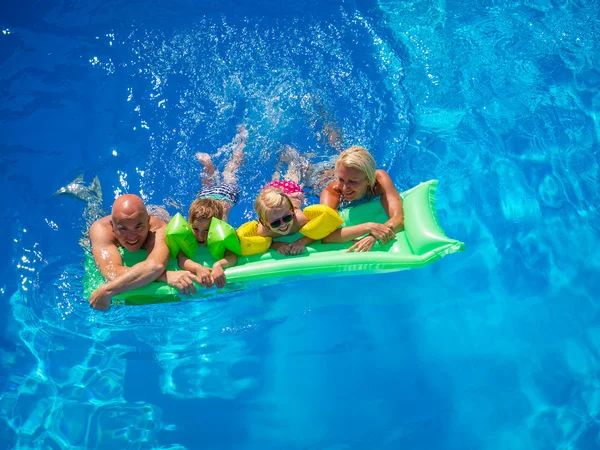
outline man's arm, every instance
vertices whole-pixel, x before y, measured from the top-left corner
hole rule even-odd
[[[90,298],[90,305],[98,309],[108,309],[113,296],[145,285],[157,279],[165,270],[170,254],[164,239],[164,226],[150,232],[154,234],[154,244],[149,252],[146,260],[139,263],[130,268],[123,267],[122,260],[119,253],[120,266],[115,259],[114,251],[118,254],[118,249],[112,241],[110,246],[106,241],[106,236],[100,238],[100,242],[96,241],[96,246],[92,237],[92,230],[90,230],[94,256],[99,266],[105,268],[103,273],[114,275],[112,279],[108,277],[109,281],[93,292]],[[96,254],[101,259],[96,259]]]
[[[110,228],[101,220],[97,221],[90,227],[89,234],[92,248],[92,252],[96,265],[106,280],[111,281],[120,276],[128,272],[130,268],[123,265],[122,257],[116,244],[115,243],[113,234]]]

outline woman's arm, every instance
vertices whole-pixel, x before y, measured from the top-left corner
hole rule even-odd
[[[384,224],[395,232],[402,231],[404,228],[404,224],[403,205],[401,197],[387,172],[383,170],[376,170],[376,178],[380,191],[380,201],[389,218]]]
[[[328,206],[335,210],[337,210],[339,206],[340,202],[340,193],[338,187],[338,181],[330,182],[322,192],[320,196],[320,203]]]
[[[347,242],[367,234],[372,235],[376,240],[381,239],[389,233],[390,229],[385,225],[372,222],[366,222],[366,223],[340,228],[336,229],[329,235],[322,239],[321,243],[340,243]]]

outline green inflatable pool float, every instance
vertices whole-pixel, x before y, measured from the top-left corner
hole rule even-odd
[[[245,290],[255,287],[291,281],[342,275],[346,274],[391,272],[423,267],[449,254],[464,250],[464,243],[446,236],[438,221],[435,206],[435,194],[438,180],[430,180],[402,193],[406,229],[396,234],[396,239],[385,245],[377,243],[370,252],[345,252],[353,243],[333,244],[324,244],[317,242],[307,246],[303,254],[296,256],[283,256],[274,251],[250,256],[239,256],[237,266],[225,270],[227,283],[223,289],[198,287],[194,296],[180,296],[178,290],[162,282],[155,281],[145,286],[115,296],[112,301],[117,304],[135,305],[172,302],[195,298],[207,298],[225,293]],[[378,199],[373,201],[339,211],[347,226],[371,221],[382,223],[388,218]],[[91,293],[104,282],[104,278],[96,267],[91,255],[87,253],[85,263],[84,294],[87,299]],[[198,247],[192,259],[210,268],[215,261],[206,247]],[[134,253],[122,250],[124,264],[129,267],[145,259],[147,253],[143,250]],[[179,270],[176,259],[171,259],[166,270]],[[296,240],[301,235],[289,236],[287,240]]]

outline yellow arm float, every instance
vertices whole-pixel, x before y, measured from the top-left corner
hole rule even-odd
[[[309,220],[298,232],[314,240],[320,240],[332,233],[335,230],[344,222],[339,213],[326,205],[317,204],[306,207],[303,212]]]
[[[249,256],[266,252],[270,247],[272,239],[269,237],[258,236],[258,221],[250,221],[240,226],[237,230],[237,235],[240,242],[241,256]]]

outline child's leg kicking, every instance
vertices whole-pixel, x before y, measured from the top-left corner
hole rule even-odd
[[[223,182],[237,185],[237,179],[236,175],[244,157],[243,151],[245,147],[248,134],[243,124],[238,128],[238,134],[234,137],[233,144],[233,154],[222,173]]]
[[[206,153],[198,152],[195,156],[199,163],[202,165],[203,169],[200,177],[201,179],[202,186],[207,186],[211,185],[215,183],[219,173],[216,173],[215,168],[210,155]]]

